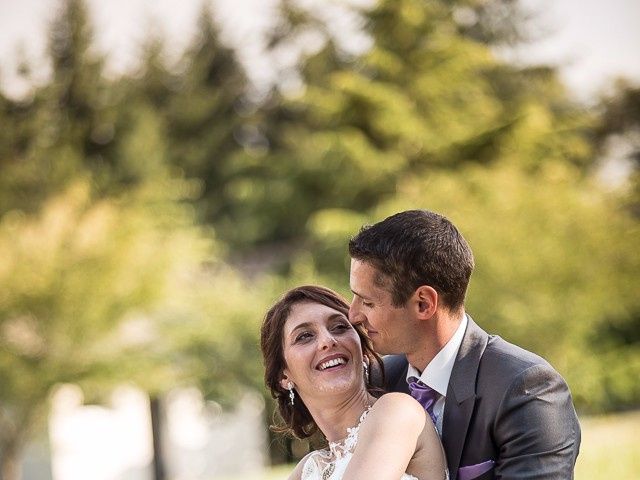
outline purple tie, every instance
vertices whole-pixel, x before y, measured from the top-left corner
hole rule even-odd
[[[433,412],[433,408],[439,396],[439,393],[430,387],[422,383],[415,377],[409,377],[409,387],[410,395],[418,401],[424,408],[431,418],[435,426],[436,423],[436,417]]]

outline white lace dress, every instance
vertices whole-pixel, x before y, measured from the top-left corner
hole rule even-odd
[[[361,424],[369,412],[369,407],[362,414],[356,426],[347,429],[348,435],[342,442],[329,442],[329,449],[318,450],[309,455],[303,467],[301,480],[341,480],[354,452],[358,438],[358,432]],[[420,480],[411,475],[404,473],[399,480]]]

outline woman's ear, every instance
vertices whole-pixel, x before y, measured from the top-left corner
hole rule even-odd
[[[287,375],[283,375],[283,377],[280,381],[280,383],[281,387],[285,390],[289,390],[293,385],[293,384],[289,378],[288,379]]]

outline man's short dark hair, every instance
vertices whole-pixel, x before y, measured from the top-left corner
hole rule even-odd
[[[446,218],[436,213],[424,210],[411,210],[395,214],[378,223],[363,227],[357,235],[349,241],[349,251],[351,258],[368,263],[382,274],[375,279],[379,286],[388,288],[395,306],[404,305],[416,289],[423,285],[429,285],[437,291],[443,304],[454,312],[463,306],[468,283],[474,267],[473,254],[469,245],[454,225]]]

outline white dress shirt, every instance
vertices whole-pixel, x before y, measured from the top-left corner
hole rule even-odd
[[[454,334],[444,347],[440,350],[427,366],[421,374],[413,365],[409,364],[406,379],[409,384],[409,377],[416,377],[423,383],[438,392],[440,396],[434,405],[433,412],[436,417],[436,428],[440,436],[442,435],[442,425],[444,408],[449,381],[455,360],[459,350],[468,322],[466,313]]]

